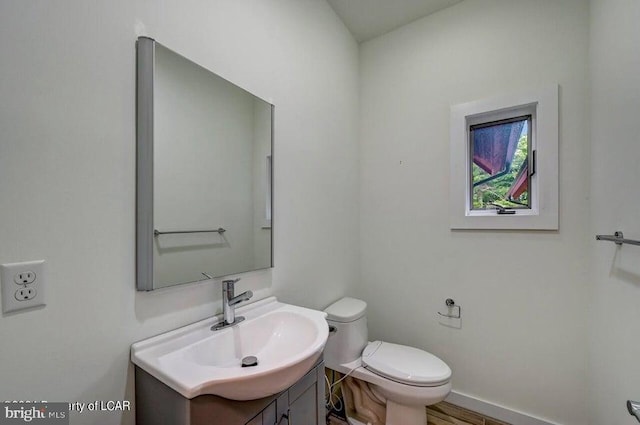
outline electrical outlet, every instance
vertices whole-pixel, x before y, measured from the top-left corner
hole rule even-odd
[[[21,288],[15,292],[15,298],[19,301],[24,301],[31,300],[36,297],[37,292],[35,288]]]
[[[44,260],[6,264],[0,265],[0,278],[2,286],[2,309],[3,313],[7,313],[39,306],[45,305],[45,286],[46,281],[45,264]]]
[[[14,282],[19,285],[25,285],[33,283],[36,279],[36,275],[34,272],[30,271],[25,271],[27,272],[21,272],[17,273],[14,277]]]

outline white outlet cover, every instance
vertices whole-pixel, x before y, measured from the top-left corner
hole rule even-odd
[[[7,313],[16,311],[45,305],[46,269],[44,260],[5,264],[0,265],[0,278],[2,289],[2,309],[3,313]],[[17,295],[22,289],[30,289],[35,291],[35,297],[28,299],[19,299]],[[26,280],[30,283],[18,283],[25,282],[17,277],[22,273],[28,273],[29,279]]]

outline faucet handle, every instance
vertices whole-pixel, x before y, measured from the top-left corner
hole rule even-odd
[[[231,298],[234,296],[235,290],[235,283],[236,283],[241,279],[239,278],[235,279],[222,280],[222,285],[223,293],[227,293],[228,297]]]
[[[242,278],[235,278],[237,279],[233,279],[223,280],[222,282],[223,284],[227,284],[231,283],[234,284],[238,282]]]

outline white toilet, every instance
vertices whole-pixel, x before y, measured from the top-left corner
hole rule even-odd
[[[366,318],[366,305],[364,301],[352,298],[342,298],[325,309],[327,320],[332,330],[325,349],[324,358],[326,367],[351,376],[367,383],[373,394],[382,402],[386,402],[386,425],[425,425],[427,422],[425,406],[437,403],[445,399],[451,389],[451,370],[446,363],[430,353],[411,347],[379,341],[368,342],[368,332]]]

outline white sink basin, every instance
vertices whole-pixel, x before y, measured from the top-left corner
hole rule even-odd
[[[221,318],[212,318],[133,344],[131,351],[132,362],[185,397],[190,398],[205,394],[211,394],[235,400],[252,400],[275,394],[289,387],[303,376],[320,357],[328,337],[328,327],[325,313],[278,302],[276,298],[272,297],[237,309],[235,314],[245,316],[246,320],[234,326],[216,331],[209,330]],[[241,359],[248,356],[256,356],[259,364],[249,367],[241,367]]]

